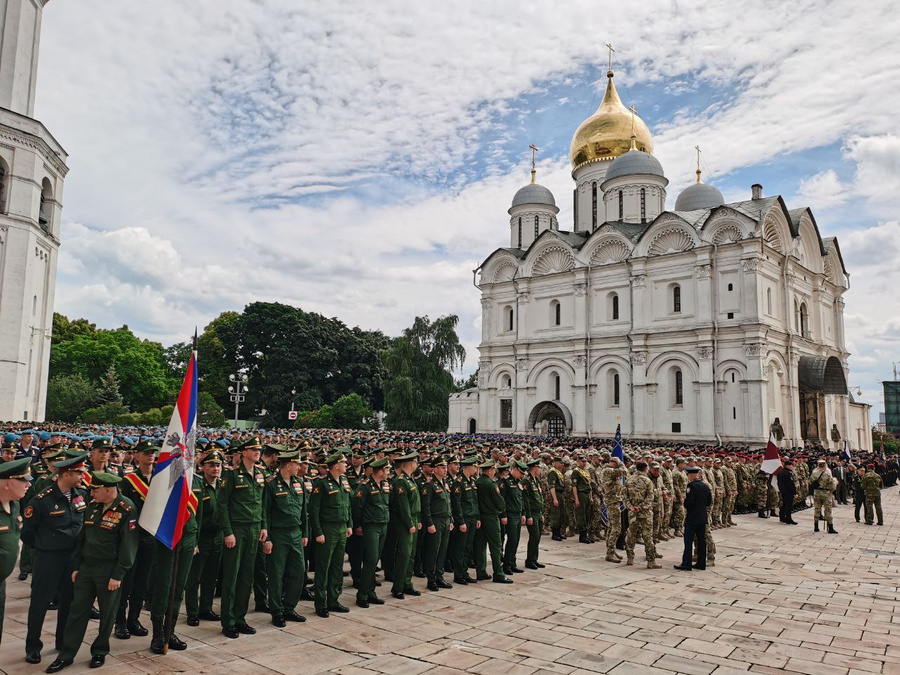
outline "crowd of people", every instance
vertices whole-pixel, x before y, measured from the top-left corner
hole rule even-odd
[[[5,603],[5,581],[19,560],[19,581],[32,577],[25,659],[33,665],[42,662],[42,630],[48,610],[56,610],[55,645],[58,654],[46,671],[55,673],[73,663],[92,617],[100,621],[91,649],[91,667],[103,666],[111,640],[149,636],[152,653],[187,648],[175,631],[183,602],[185,623],[217,622],[228,639],[256,633],[247,620],[251,602],[278,627],[307,620],[299,603],[309,600],[318,618],[351,611],[342,601],[348,575],[360,610],[454,587],[483,582],[512,584],[516,575],[544,567],[540,557],[545,535],[558,542],[576,536],[581,544],[605,543],[605,561],[633,566],[639,545],[649,569],[659,569],[657,542],[684,537],[686,552],[676,570],[701,569],[715,565],[715,530],[734,526],[734,513],[752,513],[793,526],[793,513],[812,504],[814,531],[822,520],[833,535],[832,506],[854,500],[856,521],[883,524],[880,490],[897,482],[896,458],[853,458],[819,447],[781,449],[782,467],[773,474],[762,471],[763,449],[605,439],[459,435],[339,430],[204,430],[193,451],[195,473],[180,541],[172,549],[140,527],[139,520],[152,479],[164,429],[43,426],[40,430],[10,425],[4,433],[0,457],[0,613]],[[150,631],[141,621],[149,611]]]

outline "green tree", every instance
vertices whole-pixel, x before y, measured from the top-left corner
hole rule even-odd
[[[359,394],[355,393],[340,397],[332,406],[332,420],[333,428],[346,429],[366,429],[371,428],[373,422],[374,414],[372,410],[366,406],[365,402]]]
[[[456,390],[451,371],[461,365],[465,358],[465,352],[456,333],[458,317],[450,314],[431,322],[428,317],[416,317],[412,327],[404,330],[402,335],[394,340],[389,348],[381,353],[388,377],[384,384],[385,411],[388,428],[398,430],[421,431],[444,431],[448,426],[448,396]]]
[[[222,408],[211,394],[207,392],[199,392],[198,397],[198,421],[201,426],[207,428],[219,428],[224,426],[225,420],[225,415]]]
[[[97,389],[92,383],[78,373],[74,375],[63,375],[52,377],[48,384],[46,418],[52,421],[75,422],[82,413],[96,403],[98,399]]]
[[[71,321],[65,316],[55,312],[53,316],[52,341],[52,345],[73,340],[78,335],[88,334],[96,332],[96,326],[82,318]]]
[[[295,424],[295,428],[334,428],[332,405],[325,405],[316,410],[298,413],[298,418]]]
[[[119,381],[116,371],[115,366],[111,365],[102,377],[101,375],[98,390],[98,399],[101,404],[106,404],[113,403],[123,405],[123,398],[120,391]]]
[[[456,380],[457,391],[464,391],[473,388],[477,388],[478,384],[479,368],[475,368],[477,369],[465,379],[460,379]]]

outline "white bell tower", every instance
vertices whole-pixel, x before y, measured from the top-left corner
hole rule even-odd
[[[48,0],[0,0],[0,420],[15,421],[24,420],[43,421],[45,412],[62,200],[63,181],[67,171],[65,151],[42,124],[33,118],[42,11]]]

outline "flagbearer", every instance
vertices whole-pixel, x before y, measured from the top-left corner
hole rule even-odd
[[[240,634],[255,634],[256,630],[246,623],[246,615],[253,585],[255,559],[258,543],[267,541],[267,526],[262,506],[263,495],[265,486],[263,473],[257,465],[262,447],[258,437],[253,437],[239,446],[240,460],[235,468],[227,471],[221,482],[218,520],[224,534],[224,541],[221,610],[222,633],[229,638],[238,638]]]
[[[74,577],[74,597],[61,648],[57,657],[47,669],[46,673],[55,673],[72,664],[84,638],[94,598],[98,599],[101,616],[98,635],[92,644],[90,668],[102,667],[110,650],[109,639],[113,628],[123,578],[134,562],[138,549],[137,513],[133,503],[117,492],[121,477],[99,471],[92,475],[92,493],[93,501],[87,509],[76,552]]]
[[[263,508],[268,526],[268,539],[262,547],[266,555],[268,582],[268,605],[271,611],[273,624],[278,627],[286,627],[286,621],[302,622],[306,619],[295,611],[304,584],[305,570],[304,547],[309,539],[307,505],[302,483],[298,478],[300,455],[299,450],[281,452],[278,456],[278,471],[267,480],[263,501]]]
[[[193,489],[189,492],[186,506],[188,518],[183,527],[181,537],[172,549],[157,539],[155,543],[156,553],[153,569],[153,592],[150,611],[153,632],[150,649],[154,654],[165,654],[166,635],[168,635],[168,648],[175,650],[185,650],[188,646],[176,636],[174,630],[187,581],[196,551],[200,521],[198,505],[202,488],[195,482]],[[170,598],[172,602],[171,614],[168,613]],[[165,623],[171,617],[171,626]]]
[[[199,527],[198,550],[194,557],[188,578],[185,599],[188,626],[199,626],[200,619],[220,622],[221,616],[213,611],[213,599],[222,556],[223,542],[223,535],[217,519],[217,505],[219,497],[219,483],[223,462],[222,454],[214,451],[206,455],[201,462],[200,467],[202,475],[194,475],[194,491],[199,500]]]

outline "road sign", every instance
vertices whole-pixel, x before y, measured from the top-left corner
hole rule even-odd
[[[288,419],[291,420],[296,420],[297,418],[297,411],[289,411],[288,415]]]

